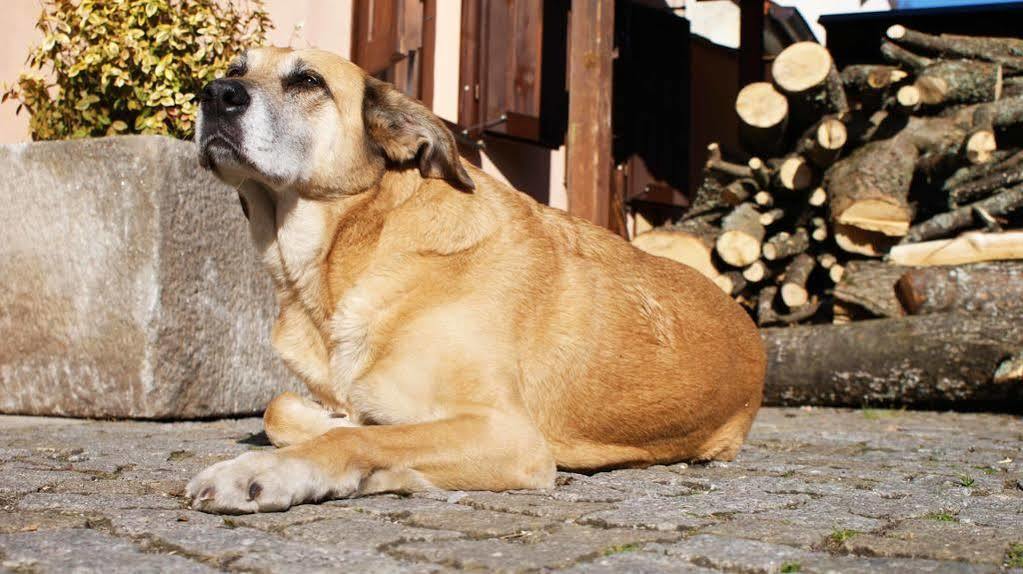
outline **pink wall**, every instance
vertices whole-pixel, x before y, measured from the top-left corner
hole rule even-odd
[[[296,47],[316,46],[347,56],[350,50],[352,0],[264,0],[275,26],[270,38],[270,44],[285,46],[290,44]],[[30,46],[35,45],[42,38],[34,26],[42,8],[39,0],[3,0],[4,16],[4,34],[0,35],[0,86],[7,86],[15,82],[25,67],[25,62]],[[27,114],[15,115],[17,104],[9,101],[0,106],[0,144],[29,141]]]

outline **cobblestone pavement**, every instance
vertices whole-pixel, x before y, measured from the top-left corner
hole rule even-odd
[[[187,478],[213,462],[260,446],[258,419],[194,423],[95,422],[0,416],[0,572],[64,572],[72,570],[114,572],[289,571],[426,572],[461,568],[475,570],[602,572],[881,572],[984,572],[1023,568],[1023,422],[1014,416],[864,410],[764,409],[739,460],[728,464],[678,465],[584,475],[561,473],[558,488],[549,492],[441,492],[402,497],[390,495],[296,507],[289,512],[235,517],[212,516],[188,510],[180,495]]]

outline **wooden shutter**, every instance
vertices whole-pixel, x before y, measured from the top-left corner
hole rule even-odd
[[[460,123],[475,135],[485,131],[554,146],[562,144],[567,123],[567,94],[565,87],[568,0],[463,0],[463,34],[462,57],[467,59],[462,68],[463,95],[460,108]]]
[[[425,1],[433,4],[436,0],[356,0],[353,41],[353,61],[372,75],[391,82],[404,93],[418,98],[422,97],[424,32],[428,36],[434,20],[425,21]],[[428,75],[432,79],[432,69]]]

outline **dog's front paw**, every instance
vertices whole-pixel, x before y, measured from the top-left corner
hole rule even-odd
[[[245,453],[234,459],[221,462],[208,467],[190,481],[186,489],[186,494],[191,500],[191,507],[204,512],[228,514],[281,511],[297,504],[322,500],[332,496],[343,496],[351,493],[341,492],[315,464],[297,457],[266,451]]]

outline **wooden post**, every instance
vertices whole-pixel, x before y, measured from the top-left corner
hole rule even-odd
[[[764,64],[763,60],[764,48],[763,37],[765,8],[763,0],[741,0],[740,7],[739,87],[763,80],[764,76]]]
[[[569,121],[567,139],[567,187],[569,212],[604,227],[610,225],[612,153],[611,111],[612,99],[612,67],[614,44],[614,0],[572,0],[570,20],[569,55]]]

